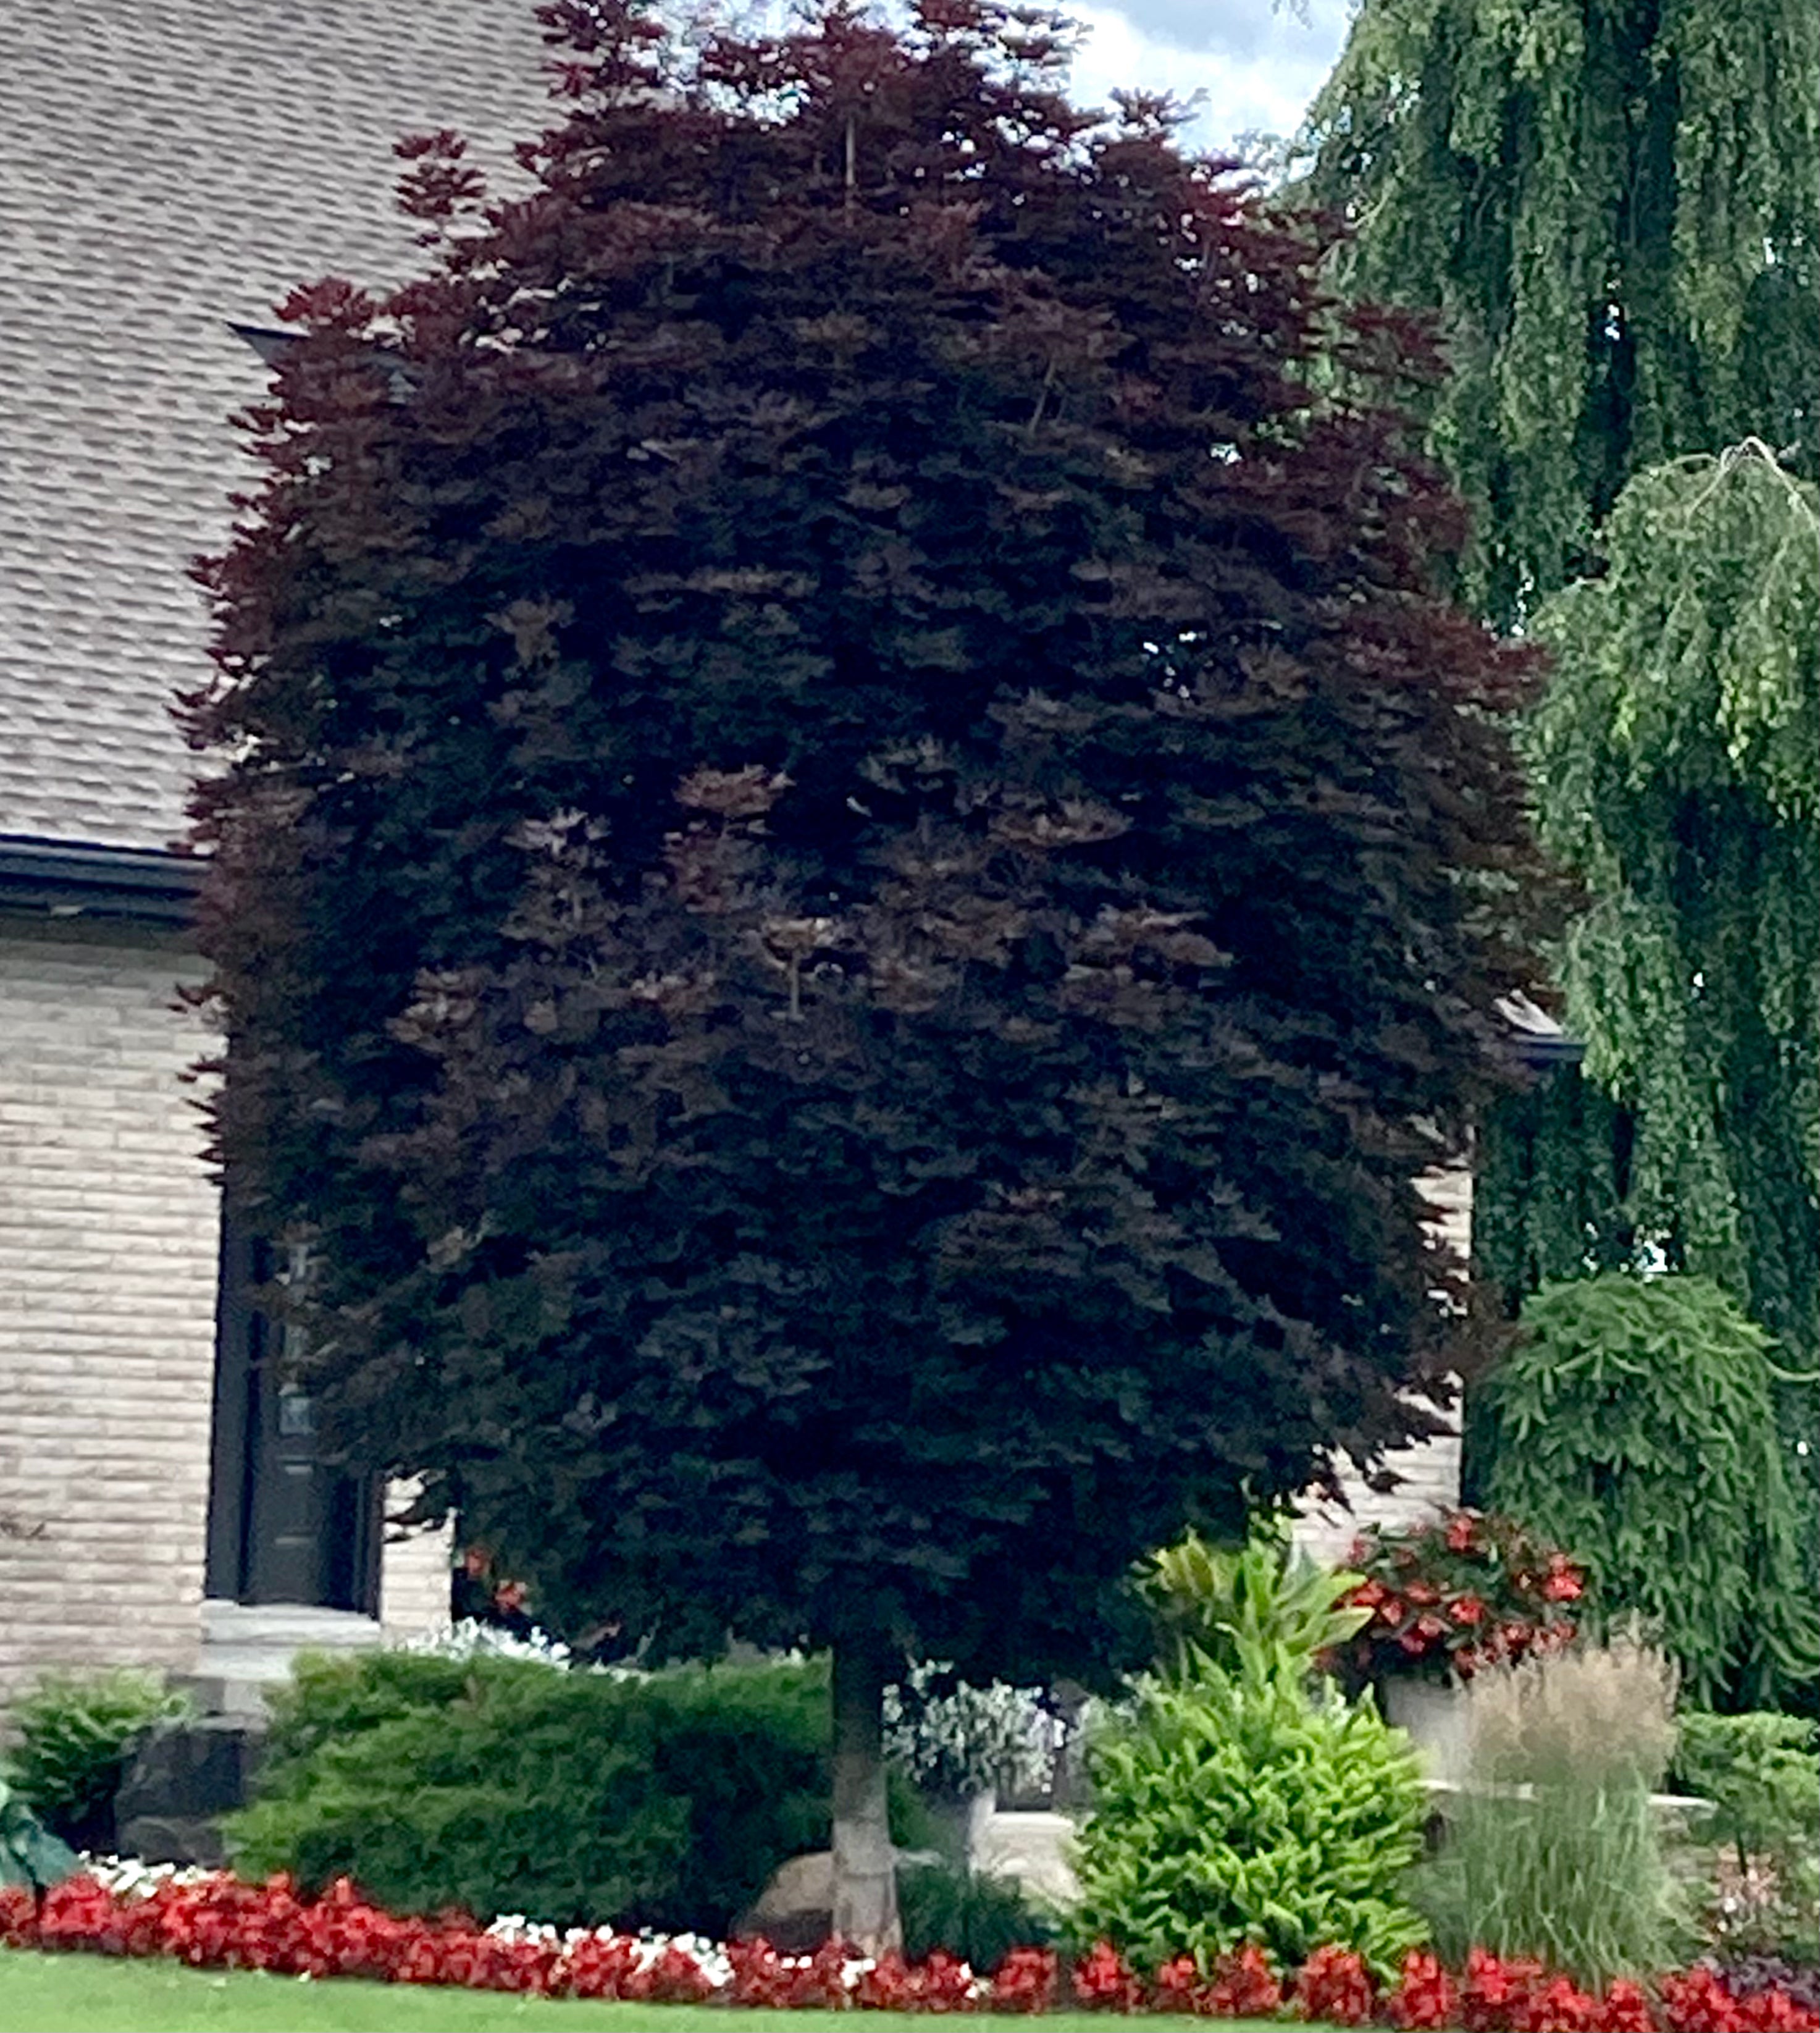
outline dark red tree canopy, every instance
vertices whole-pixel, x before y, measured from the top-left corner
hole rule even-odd
[[[207,580],[219,616],[216,683],[189,708],[194,741],[228,760],[198,803],[212,867],[205,935],[229,1050],[215,1122],[234,1189],[259,1220],[311,1241],[309,1373],[353,1461],[408,1472],[535,1586],[547,1616],[777,1639],[880,1634],[975,1665],[1080,1666],[1098,1650],[1127,1563],[1190,1518],[1220,1530],[1347,1450],[1366,1457],[1416,1425],[1398,1392],[1429,1362],[1446,1321],[1415,1178],[1458,1156],[1488,1081],[1490,1008],[1523,972],[1504,934],[1528,852],[1500,714],[1520,695],[1522,662],[1429,591],[1429,555],[1458,541],[1455,507],[1388,407],[1321,388],[1394,391],[1411,340],[1325,297],[1317,238],[1178,149],[1157,107],[1093,127],[1058,95],[1052,24],[929,0],[903,33],[839,11],[797,35],[677,48],[641,13],[603,0],[544,10],[564,58],[562,122],[524,153],[533,194],[485,206],[451,137],[409,144],[406,204],[428,223],[424,276],[390,297],[325,283],[288,307],[302,335],[252,430],[268,477]]]

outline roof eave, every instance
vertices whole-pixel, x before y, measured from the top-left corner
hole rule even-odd
[[[181,928],[192,923],[206,865],[199,859],[170,852],[138,849],[17,836],[0,836],[0,911],[60,919],[100,919]]]

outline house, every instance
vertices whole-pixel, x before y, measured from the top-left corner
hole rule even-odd
[[[442,1619],[449,1601],[447,1544],[434,1537],[387,1544],[383,1491],[337,1476],[316,1458],[308,1399],[273,1386],[263,1324],[246,1303],[259,1245],[224,1230],[187,1072],[209,1042],[178,992],[202,974],[185,938],[196,867],[178,852],[191,766],[168,706],[205,676],[206,615],[185,567],[225,537],[228,491],[244,479],[228,416],[262,394],[262,362],[234,329],[270,327],[273,305],[294,283],[331,271],[376,282],[404,272],[415,250],[391,202],[397,136],[454,126],[493,165],[544,120],[541,48],[528,0],[12,0],[0,85],[0,1705],[43,1668],[137,1662],[224,1678],[301,1638],[355,1641]],[[1445,1444],[1422,1456],[1413,1501],[1445,1500],[1456,1472]]]
[[[263,392],[263,364],[232,328],[271,326],[274,305],[295,283],[329,271],[376,280],[404,273],[416,250],[391,202],[398,135],[455,126],[493,163],[544,122],[544,51],[528,1],[174,0],[12,0],[0,76],[0,1702],[43,1667],[138,1660],[189,1673],[207,1656],[231,1667],[285,1603],[276,1636],[357,1637],[447,1616],[447,1551],[439,1539],[383,1545],[380,1492],[335,1477],[314,1459],[308,1402],[266,1382],[261,1324],[244,1304],[254,1245],[223,1233],[187,1070],[208,1042],[178,991],[201,974],[183,934],[196,869],[177,854],[192,764],[168,714],[173,695],[205,676],[206,615],[186,564],[225,537],[228,491],[245,479],[227,418]]]

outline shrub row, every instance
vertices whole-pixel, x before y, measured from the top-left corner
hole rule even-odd
[[[1595,1997],[1538,1964],[1473,1952],[1456,1977],[1424,1951],[1411,1951],[1396,1986],[1381,1994],[1362,1959],[1349,1951],[1318,1949],[1287,1982],[1254,1945],[1220,1957],[1207,1974],[1187,1956],[1165,1964],[1147,1981],[1104,1943],[1068,1966],[1049,1948],[1015,1949],[988,1979],[939,1951],[914,1966],[892,1956],[870,1962],[832,1942],[813,1956],[781,1957],[761,1941],[727,1945],[498,1922],[484,1930],[465,1917],[400,1918],[364,1902],[345,1879],[312,1900],[282,1877],[255,1885],[221,1874],[147,1878],[120,1888],[85,1873],[35,1900],[23,1890],[0,1890],[0,1941],[9,1947],[176,1959],[191,1964],[553,1996],[771,2007],[1040,2014],[1064,2002],[1121,2015],[1157,2010],[1233,2019],[1278,2014],[1332,2024],[1463,2029],[1463,2033],[1820,2033],[1820,2016],[1777,1988],[1737,1997],[1708,1968],[1662,1979],[1654,1996],[1620,1980]]]
[[[273,1700],[272,1728],[256,1802],[227,1824],[230,1855],[249,1878],[286,1873],[313,1892],[346,1875],[393,1912],[532,1911],[565,1926],[611,1919],[623,1930],[725,1933],[786,1858],[828,1846],[830,1780],[828,1673],[825,1660],[678,1667],[637,1675],[555,1672],[535,1660],[378,1651],[341,1657],[303,1657]],[[907,1780],[893,1789],[893,1836],[904,1847],[922,1848],[928,1830]]]

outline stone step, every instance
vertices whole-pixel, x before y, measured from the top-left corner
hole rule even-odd
[[[204,1647],[317,1649],[359,1648],[378,1644],[381,1633],[377,1619],[358,1612],[305,1604],[245,1604],[211,1598],[202,1604],[201,1626]]]
[[[1010,1878],[1039,1899],[1064,1907],[1073,1904],[1080,1895],[1073,1856],[1077,1829],[1071,1817],[1056,1812],[996,1811],[977,1833],[974,1851],[974,1868],[988,1875]]]
[[[265,1690],[288,1677],[296,1654],[305,1650],[338,1652],[372,1648],[381,1642],[382,1630],[376,1619],[355,1612],[299,1604],[248,1605],[211,1599],[202,1605],[202,1639],[193,1672],[175,1678],[204,1715],[259,1717],[266,1713]]]

